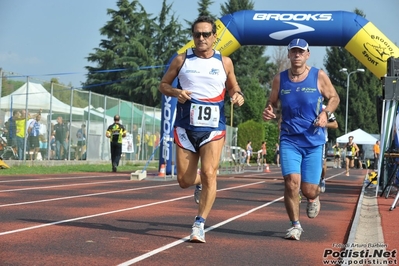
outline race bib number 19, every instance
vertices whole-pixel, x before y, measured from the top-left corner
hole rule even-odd
[[[212,127],[216,128],[219,124],[220,114],[219,106],[215,106],[196,104],[191,104],[190,115],[190,125],[202,127]]]

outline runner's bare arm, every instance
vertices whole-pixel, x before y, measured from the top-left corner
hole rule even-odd
[[[226,84],[226,88],[231,98],[233,104],[240,106],[245,103],[244,102],[244,97],[240,87],[237,81],[234,70],[234,66],[231,59],[229,57],[223,56],[222,58],[227,77]]]
[[[183,103],[191,99],[190,94],[191,96],[191,92],[186,90],[182,90],[177,88],[173,88],[171,84],[172,84],[174,80],[177,76],[182,66],[185,59],[185,54],[178,54],[172,61],[168,69],[164,75],[159,86],[159,91],[163,94],[167,96],[176,97],[180,103]]]
[[[272,90],[270,94],[268,102],[266,104],[265,108],[263,112],[263,120],[267,121],[276,118],[274,111],[278,106],[278,103],[279,99],[278,95],[280,84],[280,74],[277,74],[273,79],[272,86]]]

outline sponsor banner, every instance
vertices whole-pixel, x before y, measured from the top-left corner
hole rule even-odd
[[[214,45],[216,50],[221,51],[222,55],[228,56],[243,45],[264,45],[285,46],[294,38],[304,38],[311,46],[337,46],[344,47],[361,62],[375,75],[380,78],[386,74],[387,60],[390,56],[399,57],[399,48],[395,45],[371,23],[364,18],[354,13],[345,11],[267,11],[243,10],[224,16],[215,22],[217,27],[217,39]],[[161,133],[165,140],[161,144],[161,157],[159,165],[166,164],[166,174],[170,173],[172,157],[173,129],[175,110],[177,100],[163,95],[162,100],[162,108]],[[175,56],[194,46],[195,41],[191,40],[170,59],[169,64]],[[177,79],[171,86],[176,87]]]
[[[214,49],[220,51],[222,55],[223,55],[227,56],[231,54],[241,46],[239,42],[237,40],[231,33],[225,25],[219,20],[215,21],[217,32],[216,30],[217,38],[214,44]],[[178,50],[177,54],[179,54],[184,53],[187,49],[196,47],[195,46],[193,40],[192,40],[180,49]]]
[[[399,50],[397,46],[393,43],[370,22],[369,22],[360,30],[353,37],[348,43],[345,47],[350,53],[354,56],[368,69],[376,76],[379,78],[383,77],[387,72],[387,61],[390,56],[399,57]]]
[[[129,133],[127,133],[125,138],[122,139],[122,153],[133,153],[134,151],[133,139],[133,135]]]

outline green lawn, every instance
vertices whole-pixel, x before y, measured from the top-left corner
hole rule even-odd
[[[0,169],[0,176],[20,175],[55,174],[69,173],[90,172],[111,172],[111,164],[110,163],[106,164],[88,164],[66,165],[54,166],[38,165],[34,166],[26,165],[22,165],[12,166],[8,169]],[[132,172],[138,170],[144,170],[145,164],[143,163],[125,163],[127,164],[118,167],[118,172]],[[158,169],[158,162],[151,162],[146,169],[147,171],[152,170]]]

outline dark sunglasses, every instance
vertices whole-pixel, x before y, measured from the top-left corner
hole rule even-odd
[[[204,38],[208,38],[214,33],[210,32],[193,32],[193,36],[196,38],[200,38],[201,36],[201,34]]]

